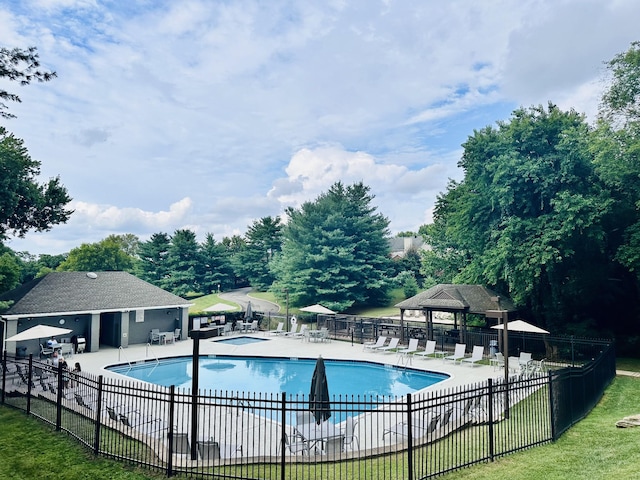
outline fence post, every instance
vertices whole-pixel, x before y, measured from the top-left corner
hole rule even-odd
[[[489,455],[490,461],[494,462],[495,450],[494,427],[493,410],[494,412],[494,394],[493,381],[490,377],[488,380],[488,425],[489,447]]]
[[[281,460],[281,472],[280,479],[285,480],[285,451],[286,445],[285,441],[286,429],[286,393],[282,391],[281,403],[282,407],[281,421],[282,428],[281,429]]]
[[[2,391],[1,396],[0,403],[4,405],[5,401],[6,380],[7,372],[7,352],[6,349],[3,353],[2,365],[3,369],[2,376]]]
[[[170,398],[169,399],[170,404],[169,407],[169,414],[168,437],[168,448],[167,469],[166,473],[167,477],[171,477],[173,472],[173,463],[172,459],[173,455],[173,447],[174,425],[175,396],[175,385],[171,385],[169,393]]]
[[[548,373],[548,387],[549,395],[550,415],[551,433],[552,441],[557,441],[556,424],[555,406],[554,395],[554,389],[553,387],[554,383],[553,378],[553,374],[550,370]]]
[[[30,354],[29,357],[28,369],[27,382],[27,402],[26,413],[30,415],[31,407],[31,386],[33,382],[33,354]]]
[[[412,402],[411,393],[407,393],[407,414],[408,440],[407,471],[409,480],[413,480],[413,446],[412,423]]]
[[[101,428],[100,413],[102,409],[103,380],[103,376],[101,374],[98,378],[98,389],[97,393],[96,414],[94,442],[94,454],[98,456],[100,449],[100,438]]]
[[[56,404],[56,431],[61,431],[62,407],[62,402],[64,386],[63,382],[62,373],[62,367],[59,362],[56,373],[57,381]]]

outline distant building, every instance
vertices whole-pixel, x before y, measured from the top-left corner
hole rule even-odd
[[[4,324],[2,340],[39,324],[72,329],[65,337],[84,337],[87,351],[97,351],[100,345],[115,347],[126,347],[130,344],[143,344],[149,341],[149,333],[153,327],[165,332],[172,332],[177,328],[181,328],[181,337],[186,339],[188,324],[188,309],[191,303],[184,299],[120,270],[100,272],[54,272],[29,282],[1,295],[0,300],[13,302],[7,310],[0,314],[0,320]],[[38,340],[20,342],[20,346],[27,346],[27,353],[39,353]],[[16,342],[6,342],[6,350],[10,353],[16,353]]]
[[[401,237],[397,236],[389,239],[390,253],[390,257],[395,260],[403,258],[408,251],[412,249],[416,250],[427,249],[428,247],[421,235],[415,235],[410,237]]]

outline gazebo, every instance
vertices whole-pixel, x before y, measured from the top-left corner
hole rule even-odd
[[[481,285],[457,284],[439,284],[426,290],[395,305],[400,311],[401,330],[404,335],[404,315],[407,310],[423,312],[426,318],[428,339],[433,339],[433,311],[454,313],[454,331],[460,324],[459,335],[459,342],[464,343],[467,324],[467,314],[478,314],[486,317],[507,320],[510,312],[515,312],[516,308],[509,298],[500,296],[490,289]]]

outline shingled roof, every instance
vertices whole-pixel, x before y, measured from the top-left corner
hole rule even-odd
[[[110,271],[106,272],[54,272],[25,284],[13,290],[0,295],[0,300],[14,302],[9,309],[2,313],[3,316],[15,316],[110,311],[189,306],[188,301],[125,272],[119,271]]]
[[[484,314],[488,311],[502,310],[513,311],[517,309],[509,298],[500,297],[500,305],[492,299],[499,295],[493,291],[481,285],[451,284],[440,284],[426,290],[395,305],[395,307],[405,310],[417,310],[428,309],[438,311],[463,311],[476,314]]]

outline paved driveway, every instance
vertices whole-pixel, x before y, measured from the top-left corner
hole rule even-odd
[[[225,300],[231,301],[240,305],[241,305],[243,311],[245,311],[249,301],[251,301],[253,311],[267,313],[269,312],[276,313],[280,311],[280,305],[267,301],[250,297],[251,287],[246,287],[222,293],[219,294],[219,297]]]

